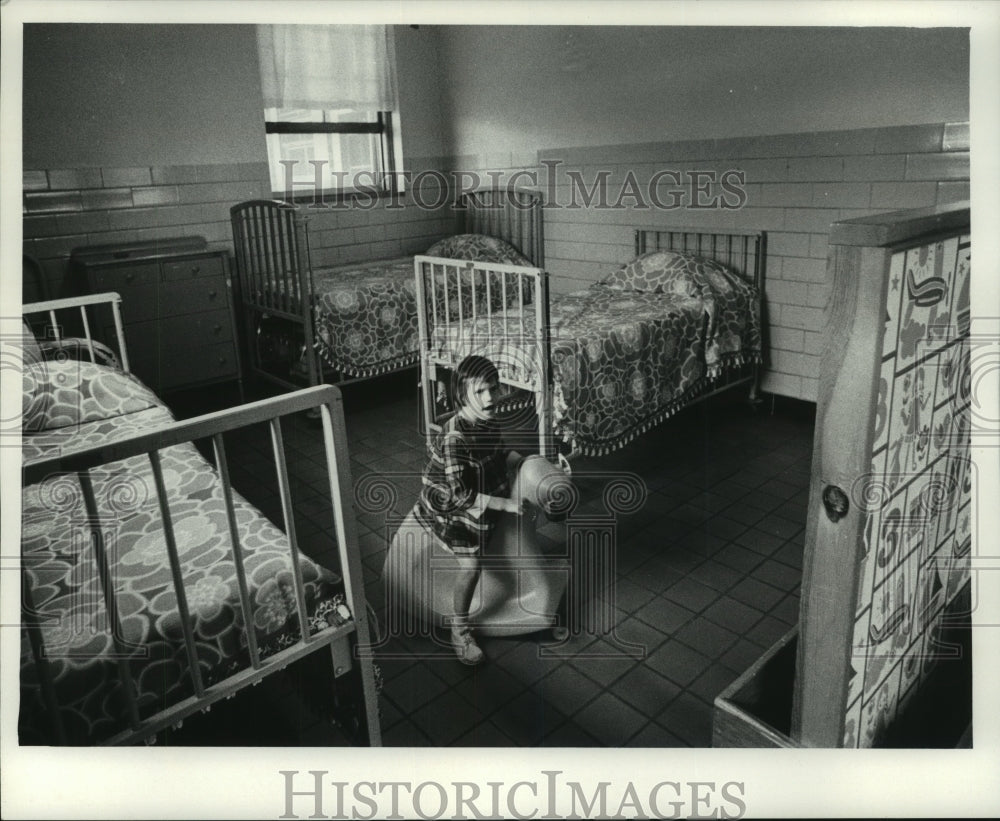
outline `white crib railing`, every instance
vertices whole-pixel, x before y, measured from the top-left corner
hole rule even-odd
[[[435,407],[434,389],[441,369],[454,370],[462,358],[470,354],[479,354],[494,362],[498,369],[502,385],[532,393],[538,420],[538,449],[543,455],[552,456],[552,388],[548,277],[541,268],[495,263],[454,260],[420,255],[414,262],[417,297],[421,368],[421,406],[425,437],[439,430],[441,421]]]

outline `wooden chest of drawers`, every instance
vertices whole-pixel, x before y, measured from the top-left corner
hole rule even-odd
[[[154,391],[163,392],[238,379],[242,388],[228,255],[225,251],[210,251],[201,237],[184,237],[175,239],[77,248],[71,259],[88,293],[115,291],[122,295],[122,311],[131,370]],[[105,328],[105,337],[113,338],[113,328]]]

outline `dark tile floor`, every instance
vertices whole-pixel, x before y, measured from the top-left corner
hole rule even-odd
[[[572,625],[569,640],[560,644],[547,632],[521,637],[480,639],[488,660],[474,669],[462,665],[430,636],[390,630],[381,570],[392,528],[385,513],[359,512],[358,530],[373,632],[382,639],[377,656],[384,682],[380,702],[384,745],[709,747],[713,698],[797,621],[814,405],[769,398],[753,412],[737,390],[685,411],[613,454],[573,461],[581,501],[568,521],[604,510],[605,473],[640,476],[646,500],[630,513],[617,513],[614,585],[591,605],[589,622]],[[411,507],[416,495],[425,450],[418,428],[415,376],[412,371],[345,386],[344,398],[354,484],[376,474],[389,478],[398,491],[390,509],[398,517]],[[330,527],[316,488],[322,473],[316,423],[296,416],[284,428],[293,493],[297,493],[297,527],[302,549],[320,561],[332,554]],[[240,743],[240,711],[276,714],[274,742],[284,744],[322,744],[339,742],[289,682],[276,681],[256,689],[253,706],[237,706],[224,731],[229,743]],[[261,478],[269,443],[264,433],[240,438],[229,456],[235,486],[270,516],[280,516],[273,483]],[[547,524],[543,532],[557,541],[566,525]],[[178,398],[179,415],[191,408]]]

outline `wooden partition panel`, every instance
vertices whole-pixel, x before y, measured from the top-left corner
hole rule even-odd
[[[878,747],[884,733],[949,648],[936,641],[944,609],[969,582],[971,470],[969,454],[969,301],[970,247],[968,203],[939,208],[883,214],[835,224],[831,233],[829,263],[833,282],[821,371],[805,549],[799,645],[791,736],[805,747]]]

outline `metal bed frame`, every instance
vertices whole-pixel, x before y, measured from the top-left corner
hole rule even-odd
[[[514,339],[524,351],[526,341],[536,353],[536,360],[529,368],[532,378],[525,381],[501,377],[504,384],[533,394],[535,412],[538,419],[538,450],[548,458],[554,458],[557,449],[552,429],[553,387],[551,352],[549,274],[542,269],[444,259],[419,255],[414,263],[419,315],[421,382],[421,412],[425,437],[440,429],[440,420],[435,413],[433,391],[440,369],[453,370],[458,363],[452,347],[445,344],[443,352],[436,349],[434,331],[457,329],[459,339],[463,338],[465,324],[501,317],[507,329],[511,310],[516,307],[523,317],[524,304],[530,303],[535,313],[534,331],[526,334],[523,320],[514,332]],[[758,307],[763,322],[763,291],[766,256],[766,232],[707,232],[694,229],[653,227],[634,229],[635,256],[654,250],[674,250],[696,254],[724,263],[757,289],[760,301]],[[725,373],[687,403],[693,405],[740,385],[749,385],[749,402],[759,403],[759,366],[755,363]],[[499,311],[490,308],[491,300],[487,297],[485,312],[477,307],[476,283],[499,275],[506,286],[507,277],[514,277],[517,289],[517,305],[508,305],[506,290]],[[466,316],[463,309],[462,288],[470,289],[472,315]],[[450,309],[449,283],[454,283],[458,317]],[[485,340],[488,346],[495,341],[489,331]],[[521,297],[525,291],[532,296],[529,301]],[[437,307],[445,304],[443,317]]]
[[[44,326],[45,336],[39,342],[41,349],[50,351],[75,347],[85,349],[91,362],[109,365],[130,374],[129,360],[124,340],[124,333],[121,312],[121,297],[116,291],[97,294],[43,301],[23,305],[22,316],[45,315],[49,323]],[[105,305],[111,310],[118,350],[113,350],[92,336],[87,308],[94,308]],[[59,322],[58,318],[61,312],[79,308],[79,325],[84,337],[66,337],[63,333],[64,324]]]
[[[280,200],[252,200],[239,203],[230,208],[239,289],[237,294],[248,340],[250,370],[256,376],[287,389],[297,389],[303,385],[263,368],[254,338],[264,317],[285,319],[301,330],[305,362],[305,379],[310,386],[323,383],[329,372],[317,350],[313,297],[315,292],[309,230],[310,215],[307,209]],[[543,265],[542,198],[539,192],[526,189],[497,188],[465,193],[455,202],[456,233],[485,233],[508,241],[536,265]],[[368,378],[340,374],[328,380],[331,384],[346,384]],[[401,366],[399,370],[415,366],[415,362]]]
[[[672,250],[699,255],[719,262],[727,266],[756,288],[759,296],[758,310],[764,333],[764,290],[767,249],[767,235],[765,231],[745,232],[705,232],[694,229],[653,227],[635,229],[635,256],[658,250]],[[752,364],[745,369],[746,373],[733,375],[715,388],[696,397],[690,404],[695,404],[741,384],[749,384],[749,401],[753,404],[759,403],[759,364]]]
[[[63,449],[58,455],[23,464],[23,486],[39,483],[54,475],[75,475],[80,484],[92,534],[102,599],[109,615],[119,676],[128,705],[129,727],[101,744],[128,744],[155,738],[155,734],[200,711],[308,655],[322,651],[330,651],[335,679],[351,674],[342,684],[361,709],[352,728],[361,743],[377,746],[381,743],[375,677],[370,652],[358,652],[370,648],[368,618],[351,496],[352,484],[341,395],[335,386],[318,386],[212,413],[82,449]],[[253,624],[246,572],[243,565],[223,433],[260,423],[269,425],[293,578],[297,613],[302,634],[297,642],[262,659],[252,630],[244,632],[251,665],[214,684],[205,684],[201,677],[159,452],[172,445],[210,439],[228,518],[234,564],[244,625]],[[135,648],[125,646],[94,490],[89,471],[101,465],[144,454],[151,463],[170,563],[194,695],[141,719],[135,700],[135,683],[127,661]],[[282,437],[281,416],[315,409],[321,419],[327,474],[345,601],[351,613],[345,623],[310,633],[293,511],[293,502]],[[65,740],[38,614],[33,605],[31,587],[25,577],[23,609],[24,621],[44,699],[53,723],[52,734],[56,744]],[[91,296],[24,305],[22,315],[46,313],[58,336],[57,310],[79,307],[86,333],[82,346],[94,357],[96,341],[90,339],[86,308],[108,304],[114,314],[123,371],[129,368],[119,310],[121,298],[116,292]]]

